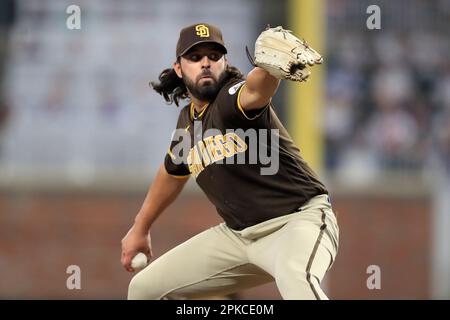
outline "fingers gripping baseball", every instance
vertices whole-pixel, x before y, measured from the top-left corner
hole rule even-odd
[[[145,253],[140,252],[136,254],[131,261],[131,267],[135,270],[137,271],[142,269],[146,267],[148,263],[148,259]]]
[[[261,33],[257,39],[255,45],[255,57],[254,61],[257,66],[263,68],[273,76],[279,79],[286,79],[296,81],[306,81],[311,73],[307,68],[323,62],[322,56],[315,50],[308,45],[306,41],[300,39],[294,36],[290,30],[286,30],[279,26],[275,28],[269,28]]]
[[[141,233],[137,231],[132,228],[122,240],[122,245],[121,262],[123,266],[127,271],[131,272],[138,271],[143,268],[147,265],[150,258],[152,257],[151,242],[150,234]]]

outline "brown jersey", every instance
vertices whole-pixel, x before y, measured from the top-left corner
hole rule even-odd
[[[181,140],[173,139],[165,159],[165,167],[168,173],[175,176],[193,176],[202,190],[216,207],[219,214],[230,228],[240,230],[267,220],[292,213],[315,195],[328,193],[325,187],[300,155],[300,151],[295,145],[270,104],[252,113],[243,110],[239,102],[239,95],[246,81],[234,79],[225,84],[215,99],[196,116],[192,103],[181,110],[176,127],[185,131],[188,138],[189,147],[180,151]],[[264,170],[273,165],[277,161],[276,171],[263,174]],[[261,150],[266,150],[266,157],[260,157]],[[268,155],[273,156],[272,163],[268,163]]]

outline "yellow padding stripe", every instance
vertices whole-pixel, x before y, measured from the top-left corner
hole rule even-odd
[[[172,153],[170,149],[169,148],[167,152],[172,159],[172,160],[176,160],[176,158],[174,154]]]
[[[245,83],[239,88],[238,92],[237,101],[238,110],[239,109],[246,119],[251,120],[253,120],[259,117],[266,109],[270,104],[270,103],[266,105],[266,106],[262,108],[262,111],[255,116],[253,117],[248,117],[245,112],[240,102],[240,98],[241,92],[244,87],[247,84]]]
[[[184,180],[190,177],[191,176],[190,174],[188,175],[179,176],[170,174],[171,173],[168,173],[169,175],[177,179],[181,179]]]

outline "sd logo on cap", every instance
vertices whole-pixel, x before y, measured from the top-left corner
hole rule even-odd
[[[202,24],[198,25],[195,28],[197,32],[197,35],[201,37],[209,37],[209,31],[208,27]]]

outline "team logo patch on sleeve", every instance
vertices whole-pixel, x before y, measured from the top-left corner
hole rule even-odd
[[[236,93],[243,83],[245,83],[245,79],[244,81],[242,81],[229,88],[228,92],[230,95],[234,95]]]

